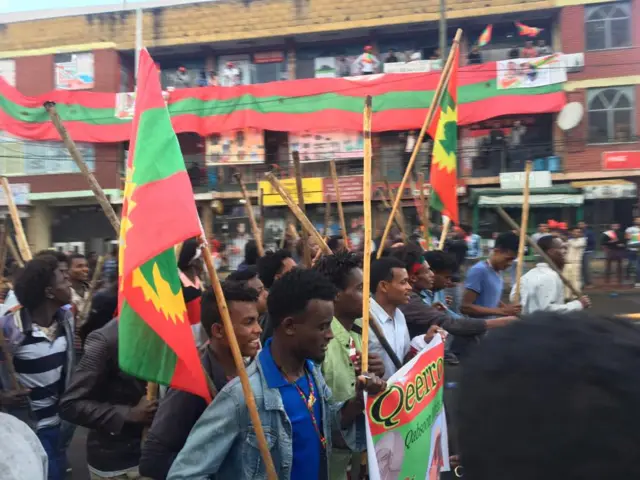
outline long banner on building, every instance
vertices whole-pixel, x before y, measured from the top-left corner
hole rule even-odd
[[[366,398],[366,412],[367,446],[370,480],[430,480],[439,478],[439,471],[449,471],[448,439],[446,419],[443,401],[444,369],[444,344],[437,334],[433,341],[410,362],[387,380],[388,389],[374,398]]]
[[[179,88],[172,91],[166,100],[173,127],[177,133],[192,132],[204,137],[248,128],[289,132],[316,131],[361,131],[364,97],[370,94],[373,98],[373,115],[372,124],[374,132],[418,129],[422,125],[439,80],[440,72],[384,74],[339,78],[317,78],[228,87]],[[97,143],[128,141],[131,133],[131,110],[134,99],[113,93],[58,90],[34,97],[24,96],[0,77],[0,130],[28,140],[58,140],[59,136],[42,105],[46,101],[55,101],[58,112],[70,135],[76,141]],[[465,125],[504,115],[549,113],[561,111],[567,100],[561,83],[528,88],[498,89],[495,62],[486,64],[460,68],[458,125]]]

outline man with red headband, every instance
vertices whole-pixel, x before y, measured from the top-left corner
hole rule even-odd
[[[376,73],[379,67],[380,63],[378,59],[373,53],[373,46],[364,46],[364,52],[355,60],[354,64],[359,72],[363,75],[368,75]]]

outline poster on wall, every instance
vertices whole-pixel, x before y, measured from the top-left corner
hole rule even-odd
[[[567,81],[566,67],[561,53],[533,58],[522,58],[497,61],[497,89],[530,88],[539,87]]]
[[[133,119],[134,116],[136,92],[124,92],[115,94],[115,117],[121,119]],[[163,91],[162,94],[166,105],[170,95],[168,91]]]
[[[0,76],[10,85],[16,87],[15,66],[15,60],[9,59],[0,60]]]
[[[58,62],[55,63],[55,88],[63,90],[77,90],[90,89],[94,87],[94,58],[93,53],[81,53],[77,54],[72,54],[70,61]]]
[[[314,59],[315,78],[333,78],[346,77],[359,74],[358,68],[354,64],[354,63],[358,56],[333,56],[329,57],[318,57]]]
[[[265,156],[264,137],[264,131],[250,128],[239,130],[223,134],[218,134],[208,137],[206,141],[206,147],[207,165],[212,166],[234,164],[253,164],[264,163]]]
[[[289,145],[290,151],[299,151],[301,162],[322,162],[340,159],[363,158],[363,137],[361,132],[301,132],[289,134]]]

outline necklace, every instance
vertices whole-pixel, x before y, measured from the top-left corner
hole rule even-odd
[[[321,443],[322,448],[326,449],[327,442],[325,437],[320,430],[314,411],[314,406],[317,400],[315,392],[314,384],[306,368],[304,370],[305,377],[309,386],[309,393],[308,398],[296,382],[289,381],[287,377],[280,367],[278,368],[285,379],[296,389],[308,411],[310,415],[312,423]]]

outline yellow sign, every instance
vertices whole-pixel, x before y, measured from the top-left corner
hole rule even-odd
[[[305,178],[301,180],[305,204],[320,204],[324,203],[323,188],[323,178]],[[263,191],[264,196],[263,201],[263,206],[283,206],[287,204],[284,201],[268,181],[260,181],[259,186]],[[281,185],[291,196],[296,202],[298,201],[295,177],[281,180],[280,181]]]

